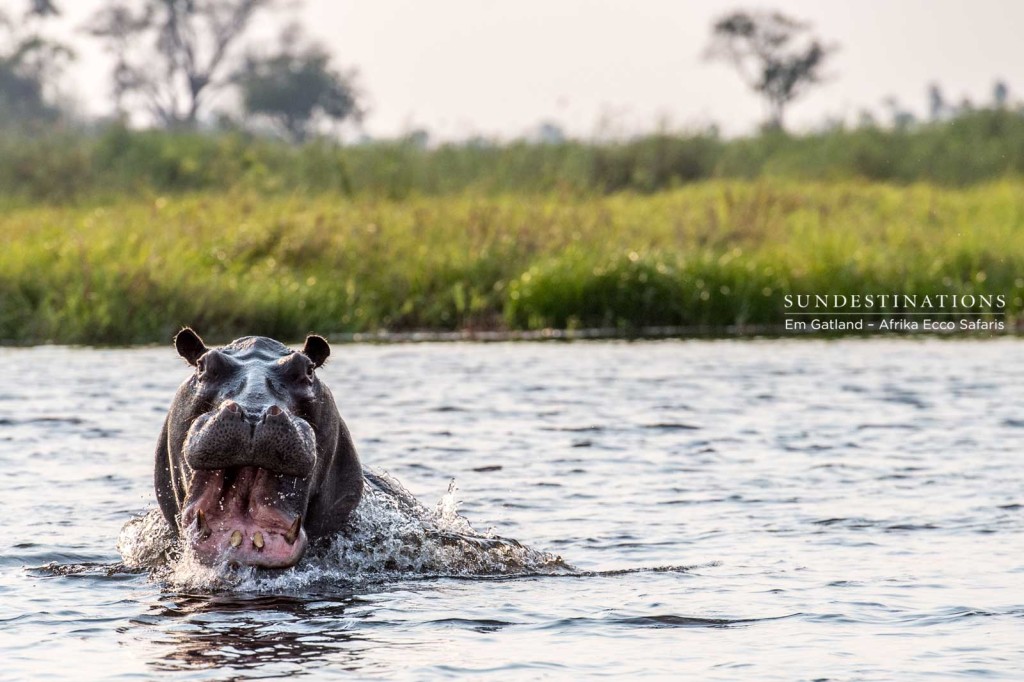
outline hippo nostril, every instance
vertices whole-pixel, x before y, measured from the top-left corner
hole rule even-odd
[[[275,417],[283,413],[283,410],[279,406],[275,405],[271,405],[267,410],[267,416]]]
[[[222,406],[227,410],[232,413],[236,413],[240,412],[240,406],[236,402],[232,401],[228,401]]]

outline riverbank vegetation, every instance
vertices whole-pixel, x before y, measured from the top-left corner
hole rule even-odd
[[[726,140],[710,130],[687,133],[659,133],[618,141],[498,142],[483,140],[429,146],[418,136],[341,147],[321,140],[298,146],[234,131],[215,134],[136,131],[115,127],[89,133],[72,129],[0,134],[0,196],[23,202],[80,203],[129,194],[243,190],[276,194],[297,192],[392,199],[471,192],[490,196],[525,193],[609,194],[619,192],[653,193],[704,180],[776,178],[786,180],[863,180],[901,184],[926,182],[952,188],[1024,175],[1024,113],[1001,107],[962,113],[950,120],[900,127],[866,125],[795,136],[776,130],[754,136]]]
[[[67,203],[29,203],[8,197],[0,223],[0,339],[8,342],[127,343],[166,341],[182,325],[193,324],[213,340],[254,332],[295,340],[312,329],[324,334],[365,331],[613,327],[626,333],[646,326],[669,325],[712,332],[739,325],[749,329],[782,325],[785,294],[1003,294],[1011,321],[1024,305],[1024,185],[1011,179],[958,189],[923,183],[902,185],[854,180],[815,183],[763,177],[756,180],[710,180],[657,192],[582,193],[552,186],[535,192],[472,191],[406,194],[400,198],[369,192],[265,192],[244,183],[224,191],[158,192],[147,178],[139,190],[115,199],[98,197]],[[195,170],[218,177],[203,160]]]

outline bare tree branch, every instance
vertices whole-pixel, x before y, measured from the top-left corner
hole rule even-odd
[[[107,42],[109,50],[117,55],[115,70],[115,89],[125,101],[134,94],[161,122],[174,127],[195,127],[209,95],[229,84],[230,64],[237,46],[257,14],[274,6],[278,0],[141,0],[143,12],[135,12],[129,8],[128,0],[120,0],[114,6],[97,14],[91,32]]]

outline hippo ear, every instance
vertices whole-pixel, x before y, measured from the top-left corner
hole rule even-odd
[[[308,335],[301,352],[313,361],[315,367],[319,367],[326,361],[330,354],[330,347],[327,341],[323,337],[316,335]]]
[[[191,328],[186,327],[177,333],[174,339],[174,344],[177,351],[190,365],[196,365],[198,359],[208,350],[203,341]]]

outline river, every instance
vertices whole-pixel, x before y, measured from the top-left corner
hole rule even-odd
[[[0,679],[243,679],[307,674],[318,679],[576,679],[590,677],[803,680],[1019,679],[1024,666],[1024,413],[1024,342],[1003,340],[891,339],[339,345],[320,375],[331,387],[365,464],[402,482],[446,528],[513,539],[496,563],[467,545],[429,545],[370,498],[357,516],[373,533],[289,571],[222,582],[184,566],[150,568],[135,554],[159,542],[152,487],[153,449],[172,394],[189,369],[170,349],[0,348],[0,499]]]

